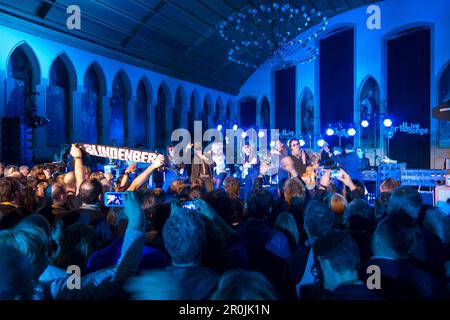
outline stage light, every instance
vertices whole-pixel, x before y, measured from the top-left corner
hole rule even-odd
[[[237,131],[238,129],[238,125],[236,124],[234,124],[232,128],[233,131]]]
[[[217,130],[220,131],[221,131],[223,127],[220,123],[218,126],[217,124]]]
[[[365,119],[361,121],[361,125],[363,128],[367,128],[369,125],[369,121]]]
[[[389,127],[391,127],[393,123],[391,119],[387,117],[387,119],[386,117],[383,121],[383,125],[388,128]]]
[[[242,132],[241,137],[243,139],[245,139],[247,137],[247,133],[246,132]]]
[[[304,139],[302,138],[300,138],[299,141],[300,147],[306,146],[305,145],[306,143]]]
[[[347,131],[348,136],[351,136],[352,137],[356,135],[356,129],[352,127],[350,127]]]
[[[275,141],[271,141],[270,143],[270,147],[273,148],[275,147],[276,143]]]
[[[318,142],[317,140],[317,144],[321,149],[325,144],[325,140],[323,138],[319,138]]]
[[[335,132],[333,128],[330,127],[326,129],[326,135],[329,136],[333,136]]]
[[[261,138],[263,138],[265,135],[264,131],[259,131],[258,133],[258,137]]]

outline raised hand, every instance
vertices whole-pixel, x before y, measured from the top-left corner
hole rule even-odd
[[[80,148],[79,148],[74,144],[72,144],[70,152],[70,155],[74,158],[81,158],[82,156],[82,152]]]
[[[163,166],[164,162],[164,156],[162,155],[158,155],[156,159],[155,159],[151,165],[153,169],[157,169]]]
[[[123,193],[124,205],[124,212],[128,219],[128,228],[143,231],[145,230],[145,224],[146,224],[144,215],[142,212],[140,204],[134,192],[127,191]]]
[[[125,171],[127,173],[135,172],[136,170],[136,164],[134,163],[130,165]]]

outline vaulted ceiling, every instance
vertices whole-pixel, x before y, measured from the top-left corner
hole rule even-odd
[[[219,23],[236,12],[274,2],[265,0],[13,0],[0,0],[0,23],[3,17],[13,17],[56,32],[40,33],[40,35],[53,38],[57,34],[67,41],[73,38],[72,45],[161,73],[236,95],[240,88],[255,70],[228,61],[227,55],[230,45],[221,38],[218,32]],[[328,17],[377,1],[369,0],[296,0],[295,4],[303,3],[308,9],[313,8],[320,11]],[[78,5],[81,10],[81,30],[70,30],[66,28],[67,8],[71,5]],[[100,52],[93,48],[103,48]]]

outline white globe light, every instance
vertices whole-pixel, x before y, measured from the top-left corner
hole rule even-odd
[[[347,130],[347,134],[350,136],[355,136],[356,134],[356,130],[354,128],[350,128]]]
[[[258,137],[261,138],[263,138],[265,135],[264,131],[259,131],[258,133]]]
[[[317,145],[320,147],[323,147],[325,143],[325,140],[324,139],[320,139],[317,141]]]
[[[238,129],[238,125],[236,124],[234,124],[232,128],[234,132],[235,131]]]
[[[393,123],[392,124],[392,120],[388,118],[386,118],[385,120],[384,118],[383,125],[386,127],[391,127]]]
[[[220,131],[221,131],[223,127],[220,123],[217,127],[217,130]]]
[[[305,146],[306,143],[304,139],[301,138],[299,141],[299,143],[301,147]]]
[[[369,124],[368,120],[362,120],[361,122],[361,126],[365,128],[366,128],[370,125]]]
[[[332,128],[328,128],[326,131],[326,133],[329,137],[330,136],[334,135],[335,132],[334,131]]]
[[[245,132],[244,131],[241,135],[242,139],[245,139],[247,137],[247,133]]]

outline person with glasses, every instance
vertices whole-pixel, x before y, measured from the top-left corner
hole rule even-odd
[[[301,149],[300,144],[298,139],[294,138],[290,140],[289,145],[291,152],[291,156],[290,156],[293,161],[294,168],[300,178],[305,172],[306,172],[307,168],[311,164],[311,160],[307,153],[306,154],[305,150]]]

